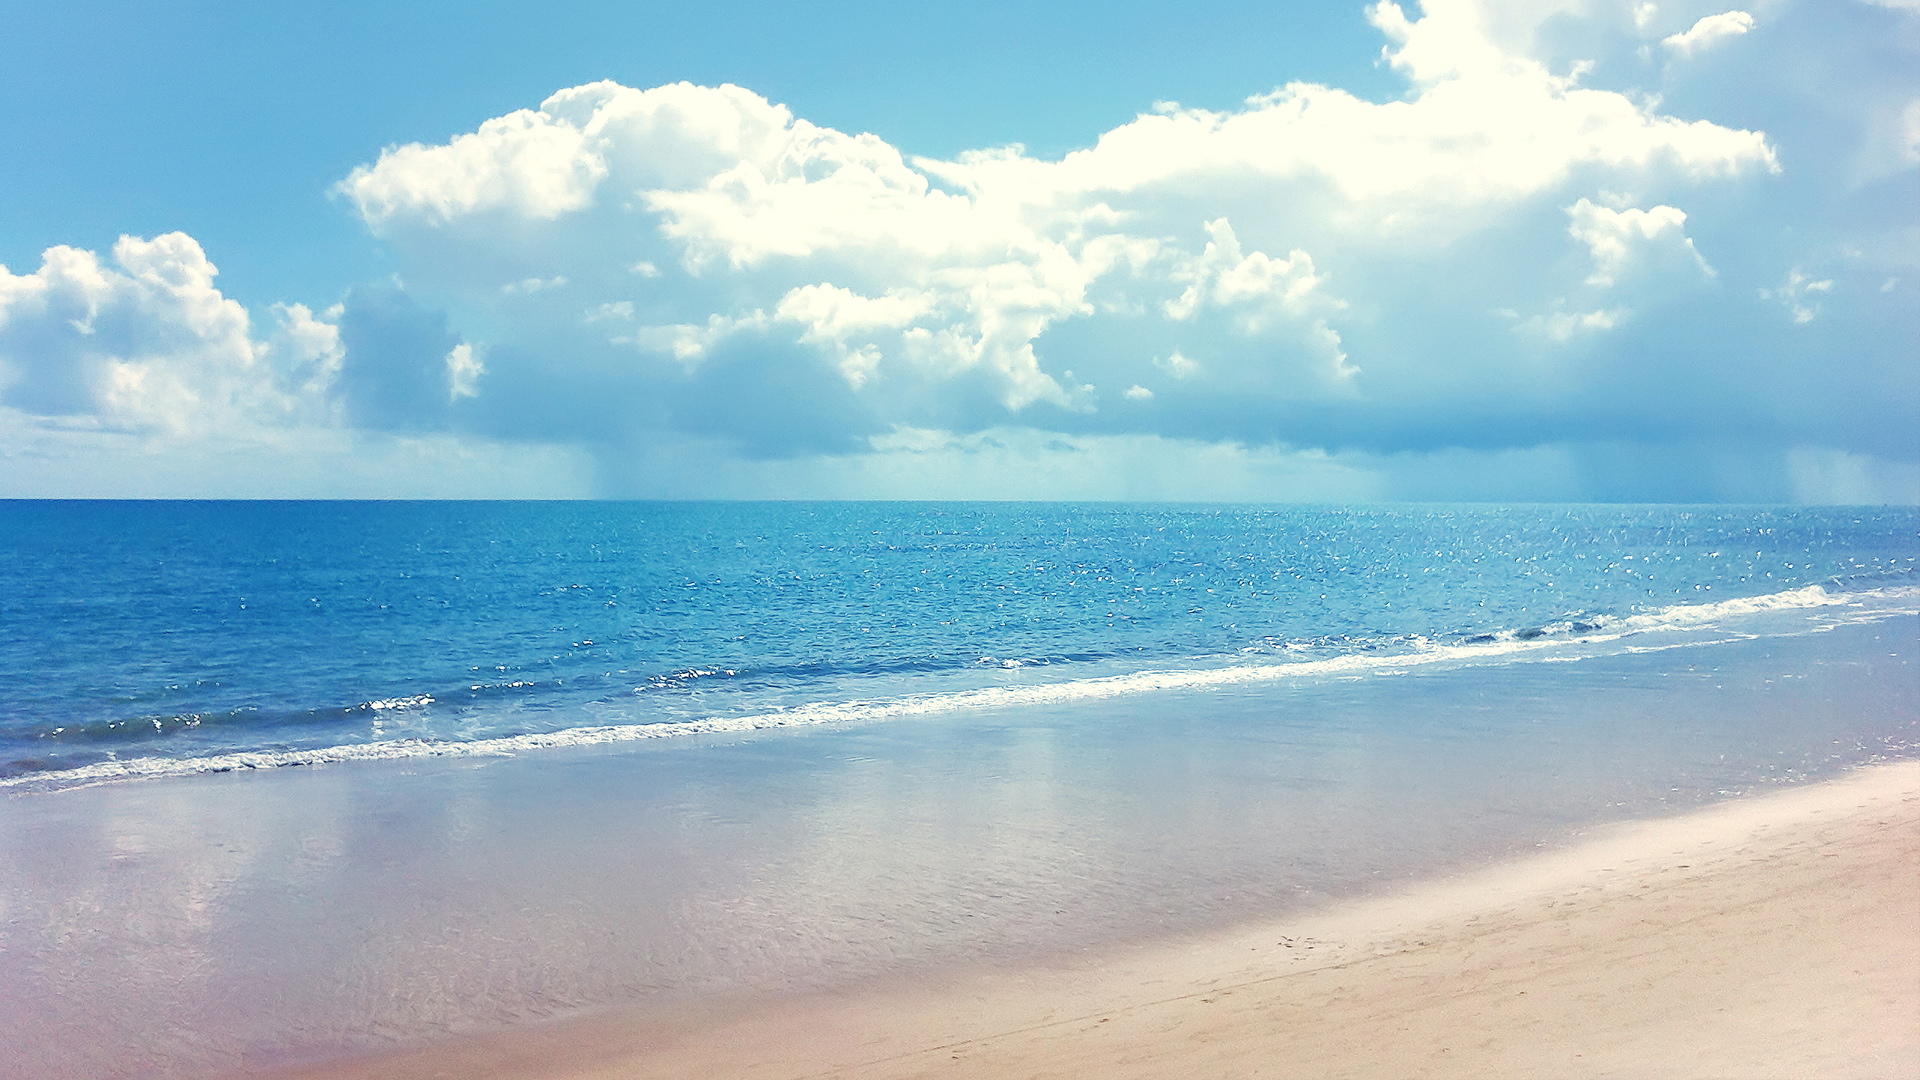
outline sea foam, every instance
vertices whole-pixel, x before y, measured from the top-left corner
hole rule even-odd
[[[1595,616],[1584,620],[1486,635],[1465,643],[1408,642],[1404,650],[1359,652],[1324,658],[1165,670],[869,700],[821,702],[750,715],[651,723],[589,726],[461,741],[408,738],[317,748],[236,752],[193,757],[141,757],[98,762],[69,769],[0,779],[0,788],[58,789],[129,780],[351,762],[430,758],[501,757],[536,751],[688,737],[741,735],[772,730],[870,723],[946,713],[1066,704],[1125,696],[1280,681],[1385,675],[1434,666],[1579,659],[1612,651],[1645,651],[1772,634],[1820,632],[1838,626],[1920,613],[1920,588],[1898,587],[1837,593],[1816,585],[1752,597],[1674,606],[1619,617]],[[369,702],[368,709],[385,710],[425,704],[426,697]],[[1756,625],[1760,619],[1780,615],[1802,617],[1787,624]],[[1699,631],[1718,632],[1725,637],[1698,637]]]

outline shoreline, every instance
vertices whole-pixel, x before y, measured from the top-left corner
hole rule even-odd
[[[1866,766],[1837,779],[1734,799],[1682,814],[1599,827],[1569,846],[1306,914],[1124,948],[1062,964],[803,995],[678,1020],[624,1008],[387,1055],[238,1074],[280,1080],[414,1080],[453,1076],[509,1080],[613,1080],[626,1077],[1203,1076],[1405,1077],[1409,1076],[1888,1077],[1920,1073],[1920,760]]]
[[[527,752],[641,744],[681,738],[739,738],[794,729],[831,729],[945,714],[1041,707],[1073,706],[1158,693],[1288,685],[1360,676],[1396,677],[1418,672],[1604,658],[1628,652],[1709,646],[1743,638],[1723,635],[1718,623],[1726,617],[1766,615],[1821,621],[1816,633],[1919,615],[1920,611],[1871,606],[1920,595],[1920,590],[1894,588],[1831,592],[1819,583],[1749,597],[1673,605],[1636,613],[1487,633],[1445,642],[1414,637],[1391,648],[1311,658],[1287,656],[1246,664],[1240,656],[1215,655],[1107,674],[1084,674],[1068,679],[961,686],[679,719],[587,724],[549,730],[453,739],[417,735],[286,748],[209,748],[182,756],[119,756],[58,768],[0,774],[0,793],[41,794],[121,782],[352,763],[504,758]],[[342,713],[407,709],[434,705],[434,692],[337,708]],[[1762,633],[1763,637],[1804,635],[1810,622],[1784,634]],[[1621,645],[1629,637],[1641,640],[1630,648]],[[1648,634],[1667,636],[1649,645]]]

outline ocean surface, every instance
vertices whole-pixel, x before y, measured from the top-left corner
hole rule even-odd
[[[1920,514],[1912,509],[1574,506],[1244,507],[1027,504],[670,503],[0,502],[0,785],[21,786],[376,757],[515,752],[548,746],[870,721],[941,711],[1123,695],[1261,679],[1326,677],[1415,664],[1521,662],[1542,652],[1630,647],[1662,634],[1744,633],[1761,626],[1810,630],[1837,615],[1920,610]]]
[[[649,1025],[819,990],[965,977],[1285,916],[1565,843],[1607,824],[1920,754],[1920,509],[1562,506],[1267,507],[1021,504],[14,503],[0,506],[0,1078],[198,1078],[433,1042],[609,1008]]]

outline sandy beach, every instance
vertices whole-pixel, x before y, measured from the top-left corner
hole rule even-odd
[[[1606,827],[1563,849],[1300,917],[1020,972],[997,971],[908,986],[879,986],[661,1022],[612,1012],[395,1055],[271,1073],[287,1079],[739,1077],[1487,1077],[1906,1077],[1920,1074],[1920,761],[1868,767],[1835,781],[1735,799],[1688,815]]]

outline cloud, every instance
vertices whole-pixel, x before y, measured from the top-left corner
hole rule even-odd
[[[586,150],[587,134],[574,127],[553,123],[545,114],[522,110],[484,123],[477,131],[457,137],[447,145],[433,148],[414,144],[386,149],[375,166],[357,168],[339,187],[353,200],[367,223],[378,231],[386,221],[403,215],[440,221],[496,211],[534,219],[549,219],[587,204],[606,166]]]
[[[1674,34],[1662,40],[1662,45],[1675,54],[1684,57],[1691,56],[1722,41],[1748,33],[1756,27],[1754,17],[1745,11],[1734,10],[1700,18],[1686,31]]]
[[[452,405],[461,398],[476,396],[483,368],[470,347],[450,328],[446,314],[424,308],[402,289],[361,287],[351,290],[338,318],[344,355],[333,388],[352,425],[369,429],[419,431],[446,427]]]
[[[1373,459],[1344,459],[1319,451],[1145,435],[1069,435],[1010,425],[967,434],[903,427],[875,437],[863,453],[752,462],[685,449],[662,458],[662,493],[698,496],[713,485],[759,498],[1003,499],[1166,499],[1170,491],[1183,499],[1213,501],[1341,501],[1382,497],[1389,489]]]
[[[17,275],[0,266],[0,497],[487,497],[588,495],[593,464],[577,450],[541,443],[508,444],[447,433],[411,436],[357,430],[353,415],[366,400],[357,388],[395,383],[380,357],[351,354],[366,332],[364,307],[337,306],[318,313],[299,303],[272,304],[262,334],[245,308],[216,288],[217,269],[192,237],[175,232],[150,239],[120,237],[107,261],[94,252],[63,246],[49,248],[34,273]],[[478,392],[479,360],[463,344],[442,355],[442,382],[427,381],[429,405],[445,410],[448,389]]]
[[[1584,197],[1566,210],[1571,219],[1570,234],[1589,248],[1594,266],[1586,284],[1609,287],[1631,270],[1654,260],[1686,264],[1703,276],[1712,277],[1713,273],[1684,232],[1686,213],[1672,206],[1659,205],[1646,209],[1629,208],[1618,210],[1596,205]]]
[[[632,413],[646,443],[679,431],[777,456],[838,444],[821,424],[768,423],[772,414],[840,415],[854,441],[894,424],[967,433],[1012,424],[1076,431],[1274,439],[1277,409],[1371,397],[1414,397],[1435,380],[1433,344],[1382,341],[1382,321],[1425,302],[1410,271],[1449,275],[1448,290],[1466,283],[1445,265],[1505,222],[1598,177],[1691,188],[1776,172],[1775,152],[1761,133],[1658,113],[1645,99],[1585,86],[1491,40],[1473,3],[1431,0],[1416,19],[1391,2],[1369,8],[1410,96],[1381,104],[1317,84],[1290,84],[1226,112],[1162,105],[1056,161],[1030,157],[1016,147],[964,154],[952,160],[910,159],[876,136],[822,128],[741,87],[676,84],[643,90],[603,82],[572,88],[439,146],[407,145],[352,173],[339,190],[401,256],[410,288],[507,328],[486,345],[490,380],[518,363],[617,373],[606,392],[655,403]],[[1701,268],[1675,205],[1611,211],[1581,196],[1578,227],[1595,260],[1591,275],[1611,279],[1678,249]],[[1626,316],[1618,300],[1589,314],[1542,322],[1550,338]],[[1495,348],[1480,359],[1495,398],[1525,371]],[[1559,254],[1545,233],[1507,257],[1549,263]],[[1546,307],[1555,296],[1502,295],[1497,306]],[[775,411],[742,403],[776,385],[786,394]],[[1349,333],[1372,334],[1377,361],[1355,354]],[[1156,410],[1119,409],[1153,396]]]
[[[1776,302],[1789,312],[1794,323],[1800,325],[1812,323],[1823,310],[1819,298],[1833,290],[1835,281],[1828,279],[1815,279],[1802,268],[1796,265],[1788,274],[1785,282],[1775,288],[1758,290],[1759,298]]]
[[[1243,109],[1221,113],[1170,106],[1103,135],[1093,149],[1070,154],[1056,165],[1004,154],[977,155],[954,163],[925,163],[938,174],[983,194],[1026,189],[1029,198],[1057,200],[1067,195],[1164,195],[1173,185],[1224,188],[1232,181],[1257,182],[1275,194],[1299,183],[1331,190],[1342,225],[1391,233],[1440,227],[1464,210],[1468,224],[1481,219],[1477,211],[1510,205],[1589,167],[1638,169],[1661,164],[1694,178],[1724,177],[1774,165],[1772,152],[1758,133],[1659,115],[1627,95],[1581,87],[1573,77],[1554,75],[1536,61],[1506,53],[1488,37],[1479,6],[1462,0],[1430,0],[1417,22],[1391,1],[1368,8],[1369,17],[1392,41],[1383,54],[1415,89],[1408,99],[1380,104],[1325,86],[1297,83],[1249,100]]]
[[[1543,337],[1552,341],[1564,343],[1584,334],[1608,331],[1620,324],[1628,315],[1624,308],[1583,312],[1568,312],[1560,311],[1534,316],[1517,325],[1517,329],[1523,333]]]
[[[0,401],[38,415],[62,417],[117,430],[178,432],[282,423],[316,411],[341,354],[334,329],[301,304],[274,307],[275,329],[267,341],[254,341],[249,313],[214,286],[217,269],[194,239],[177,231],[148,240],[123,235],[114,246],[110,265],[93,252],[60,245],[46,250],[39,270],[22,276],[0,268]]]
[[[474,354],[471,346],[463,342],[452,347],[446,355],[445,360],[450,403],[461,398],[478,397],[478,380],[485,372],[484,364]]]
[[[1244,253],[1230,222],[1224,217],[1206,223],[1208,242],[1199,257],[1183,260],[1169,275],[1186,286],[1179,296],[1161,305],[1167,316],[1176,321],[1193,320],[1206,309],[1232,312],[1233,321],[1247,334],[1256,334],[1278,320],[1314,317],[1339,310],[1345,305],[1324,295],[1324,278],[1316,272],[1311,255],[1297,248],[1280,260],[1259,251]],[[1334,364],[1340,376],[1351,373],[1342,367],[1343,355]]]
[[[1191,378],[1201,373],[1201,366],[1195,361],[1176,350],[1163,357],[1157,358],[1153,361],[1155,366],[1163,370],[1177,379]]]
[[[1673,27],[1652,4],[1431,0],[1366,8],[1403,94],[1373,101],[1335,87],[1294,81],[1223,110],[1163,103],[1056,159],[1008,146],[935,159],[912,157],[875,134],[834,131],[742,87],[581,85],[442,141],[394,147],[347,173],[335,192],[393,258],[394,282],[346,288],[338,304],[280,305],[258,320],[214,289],[212,266],[189,237],[126,242],[114,265],[58,247],[38,273],[0,278],[0,400],[28,418],[143,433],[222,422],[412,444],[561,449],[590,459],[604,494],[1089,493],[1483,497],[1792,497],[1791,475],[1895,476],[1872,462],[1919,455],[1920,387],[1898,355],[1918,323],[1910,290],[1879,287],[1913,275],[1913,90],[1862,27],[1890,16],[1861,6],[1826,20],[1798,7],[1763,8],[1770,32],[1698,64],[1662,63],[1635,53]],[[1677,58],[1753,28],[1746,12],[1722,12],[1664,40]]]
[[[105,430],[174,435],[216,431],[230,433],[302,427],[354,427],[381,431],[444,429],[456,401],[479,396],[486,369],[480,354],[449,327],[446,313],[425,309],[399,288],[354,288],[343,303],[317,313],[302,303],[272,304],[266,334],[257,337],[250,312],[216,287],[217,269],[194,238],[175,232],[150,239],[122,236],[113,247],[110,265],[93,252],[64,246],[49,248],[36,272],[17,276],[0,266],[0,406]]]

